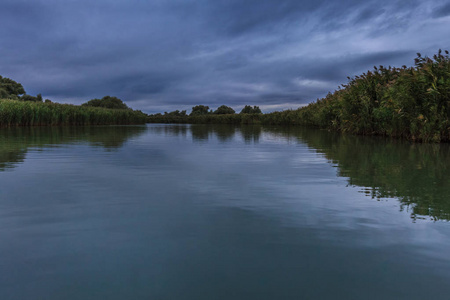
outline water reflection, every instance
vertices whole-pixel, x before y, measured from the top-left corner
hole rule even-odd
[[[160,125],[155,125],[148,127],[148,131],[152,133],[159,134],[163,134],[166,136],[186,136],[188,131],[188,127],[187,126],[183,124],[184,125],[164,125],[158,126]]]
[[[249,143],[253,142],[256,143],[258,142],[262,132],[262,127],[257,125],[244,126],[226,125],[191,125],[190,129],[191,131],[193,140],[197,142],[201,141],[205,141],[211,138],[216,138],[222,142],[226,142],[232,140],[236,134],[240,134],[245,142]]]
[[[374,137],[366,137],[345,135],[319,130],[298,127],[294,128],[278,127],[245,126],[239,127],[228,125],[172,125],[156,126],[138,126],[92,127],[69,127],[13,128],[0,129],[0,171],[10,168],[23,161],[29,148],[42,148],[78,142],[86,142],[93,146],[112,151],[121,147],[126,140],[147,131],[168,136],[191,136],[194,142],[202,142],[214,139],[222,143],[226,143],[239,138],[246,144],[259,142],[262,136],[279,138],[304,144],[321,154],[337,167],[337,175],[348,179],[349,186],[356,187],[367,196],[378,200],[395,197],[400,203],[400,209],[410,211],[413,219],[429,216],[436,220],[450,220],[450,144],[412,144],[407,142]]]
[[[319,130],[314,130],[303,128],[289,129],[273,129],[272,132],[278,132],[284,135],[294,137],[321,153],[331,162],[337,166],[338,176],[347,177],[350,186],[363,187],[362,192],[374,199],[390,198],[395,197],[400,201],[401,209],[408,209],[413,219],[420,218],[420,216],[429,216],[436,220],[440,219],[449,220],[450,216],[450,144],[414,144],[402,141],[375,137],[366,137],[345,135]]]
[[[238,127],[226,125],[190,125],[190,129],[193,140],[197,142],[212,139],[216,139],[223,142],[229,141],[234,138],[242,138],[245,143],[257,143],[263,134],[304,144],[321,154],[337,167],[337,175],[348,178],[348,184],[352,187],[359,187],[361,192],[367,196],[377,200],[389,198],[397,198],[400,203],[400,209],[410,211],[413,219],[429,216],[435,220],[450,220],[450,144],[413,144],[408,142],[378,137],[369,137],[345,135],[326,131],[299,127],[274,127],[246,126]]]
[[[5,169],[12,168],[17,164],[23,162],[29,148],[40,148],[51,147],[58,145],[68,144],[82,142],[86,142],[95,147],[100,147],[107,151],[113,151],[123,146],[126,141],[131,138],[139,135],[147,131],[145,126],[100,126],[98,127],[27,127],[5,128],[0,128],[0,171],[4,171]]]

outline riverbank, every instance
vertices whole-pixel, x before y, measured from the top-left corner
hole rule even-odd
[[[0,127],[23,126],[51,126],[68,125],[72,126],[89,125],[117,125],[140,124],[145,124],[147,115],[139,111],[128,109],[112,109],[97,107],[80,106],[68,104],[53,103],[31,102],[14,100],[0,99]]]
[[[394,68],[381,66],[353,78],[349,78],[349,82],[327,96],[299,109],[263,114],[247,114],[243,113],[226,115],[208,113],[201,115],[182,115],[173,113],[150,115],[147,121],[151,123],[234,124],[295,125],[305,125],[361,135],[377,135],[394,137],[423,142],[450,142],[450,61],[448,51],[440,51],[431,58],[423,57],[418,54],[413,67]]]

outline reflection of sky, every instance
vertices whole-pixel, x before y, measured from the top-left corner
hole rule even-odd
[[[39,266],[60,255],[59,264],[50,269],[61,276],[61,286],[65,279],[91,269],[93,278],[81,279],[81,286],[88,284],[82,280],[98,282],[99,278],[116,282],[112,275],[104,275],[101,271],[132,273],[140,271],[141,264],[149,269],[145,274],[153,279],[162,276],[170,282],[182,274],[194,280],[193,287],[203,276],[191,271],[196,268],[207,274],[215,274],[208,265],[226,270],[226,264],[238,269],[240,260],[239,251],[251,262],[251,254],[259,264],[248,266],[259,270],[261,262],[273,259],[283,271],[283,256],[299,264],[307,263],[294,254],[298,252],[312,260],[307,267],[329,272],[323,280],[335,280],[340,271],[350,278],[361,276],[364,268],[373,268],[374,275],[397,282],[397,275],[412,269],[410,283],[421,279],[417,269],[430,278],[448,278],[450,263],[445,251],[450,245],[448,222],[411,221],[409,213],[400,211],[398,202],[394,199],[383,201],[370,200],[356,189],[347,187],[347,180],[336,176],[337,170],[322,156],[304,144],[286,140],[263,131],[257,143],[247,143],[239,133],[225,142],[211,133],[207,142],[194,142],[190,131],[181,135],[158,133],[150,129],[148,133],[131,139],[113,153],[84,143],[60,147],[29,151],[25,161],[10,172],[0,172],[0,253],[6,253],[0,264],[8,271],[21,255]],[[6,280],[13,285],[23,271],[31,272],[24,277],[29,279],[40,272],[30,266],[19,264],[17,274]],[[385,263],[390,270],[387,275],[377,269]],[[339,258],[346,258],[353,270],[348,269]],[[42,288],[53,288],[45,279]],[[187,255],[195,266],[181,259]],[[342,278],[344,288],[352,284]],[[322,259],[333,266],[320,265]],[[7,274],[0,272],[0,280],[5,279]],[[138,289],[145,285],[137,279]],[[75,275],[64,274],[71,269]],[[183,283],[171,282],[175,287]],[[180,254],[181,248],[189,254]],[[357,290],[363,286],[354,283]],[[292,248],[292,253],[282,254]]]

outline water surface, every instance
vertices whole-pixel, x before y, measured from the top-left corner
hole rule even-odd
[[[448,299],[450,274],[450,223],[450,145],[423,145],[383,139],[346,136],[310,129],[185,125],[149,125],[145,126],[57,128],[13,128],[0,130],[0,299],[421,299],[425,298]]]

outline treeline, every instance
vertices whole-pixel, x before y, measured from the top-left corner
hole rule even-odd
[[[381,66],[353,78],[348,78],[349,82],[327,96],[299,109],[263,114],[258,113],[248,116],[242,112],[238,114],[219,115],[210,112],[199,116],[185,113],[180,116],[170,113],[149,116],[149,122],[176,123],[213,123],[285,125],[306,125],[363,135],[377,135],[399,137],[416,141],[431,142],[450,141],[450,66],[449,51],[440,51],[432,57],[422,57],[418,52],[414,67],[404,67],[398,68]]]
[[[187,114],[186,110],[181,111],[177,110],[170,112],[164,112],[164,114],[159,113],[148,116],[148,123],[183,123],[206,124],[251,124],[258,121],[262,114],[261,109],[257,106],[253,106],[246,105],[239,114],[236,114],[235,110],[229,106],[223,105],[214,110],[210,109],[209,106],[199,105],[192,107],[191,114]]]
[[[147,120],[147,115],[139,111],[133,110],[126,105],[122,100],[116,97],[106,96],[101,99],[93,99],[79,106],[75,105],[54,103],[50,99],[43,100],[40,93],[36,97],[27,95],[22,85],[14,80],[0,76],[0,126],[32,126],[55,125],[114,125],[137,124],[144,124]]]

